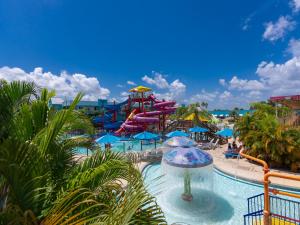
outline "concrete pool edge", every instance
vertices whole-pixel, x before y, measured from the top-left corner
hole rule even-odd
[[[261,181],[262,182],[253,179],[247,178],[244,177],[231,174],[226,171],[224,171],[218,168],[214,165],[215,172],[216,171],[221,175],[226,177],[229,179],[236,180],[234,181],[245,183],[249,185],[251,185],[258,186],[263,188],[263,182]],[[287,191],[296,193],[300,193],[300,189],[294,188],[289,186],[285,186],[276,184],[272,184],[269,186],[278,189]]]

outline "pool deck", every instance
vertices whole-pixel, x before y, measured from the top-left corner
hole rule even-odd
[[[213,155],[214,162],[214,166],[221,171],[232,176],[246,180],[254,182],[263,183],[263,170],[262,166],[257,165],[250,162],[246,159],[226,159],[223,153],[227,149],[227,145],[223,145],[213,150],[206,151]],[[271,177],[270,180],[272,184],[294,189],[300,189],[300,181],[289,180],[273,177]],[[295,173],[286,171],[271,169],[271,171],[278,172],[283,174],[296,175],[300,176],[300,173]]]

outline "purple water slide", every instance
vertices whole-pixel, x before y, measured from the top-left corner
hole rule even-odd
[[[165,102],[160,102],[156,103],[152,106],[154,106],[154,108],[159,109],[168,107],[172,107],[177,103],[174,101],[163,101]]]
[[[124,123],[121,127],[125,129],[125,130],[132,131],[139,131],[143,130],[143,127],[140,125],[131,125],[127,123]]]
[[[151,111],[153,112],[149,112],[139,113],[134,116],[133,119],[134,120],[139,123],[155,123],[159,122],[159,118],[153,117],[150,116],[156,116],[161,114],[161,112],[157,111]]]

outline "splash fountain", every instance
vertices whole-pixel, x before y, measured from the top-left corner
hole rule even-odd
[[[181,196],[184,201],[193,201],[192,186],[192,182],[196,184],[193,185],[200,187],[202,189],[211,190],[213,187],[213,160],[210,154],[203,151],[197,148],[193,147],[177,147],[165,153],[162,160],[162,166],[168,180],[172,181],[174,179],[179,181],[183,179],[183,192]]]
[[[233,209],[225,199],[214,192],[214,179],[213,158],[209,153],[197,148],[195,142],[189,138],[181,137],[175,137],[167,140],[164,144],[168,148],[163,155],[161,166],[159,166],[160,173],[163,174],[161,187],[159,187],[159,194],[156,194],[158,202],[165,214],[170,224],[177,222],[184,222],[187,224],[215,224],[222,221],[232,214]]]

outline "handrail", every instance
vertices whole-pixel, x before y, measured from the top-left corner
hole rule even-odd
[[[274,194],[278,194],[287,196],[291,197],[300,198],[300,195],[274,189],[269,190],[269,182],[270,184],[269,178],[272,177],[276,177],[280,178],[285,179],[300,181],[300,176],[291,175],[283,174],[276,172],[270,172],[268,164],[264,161],[243,153],[243,149],[238,153],[242,156],[250,160],[252,160],[260,164],[264,167],[263,172],[264,170],[264,177],[263,181],[264,185],[264,212],[263,210],[264,218],[264,225],[271,225],[270,216],[270,208],[269,191],[273,193]]]
[[[266,174],[270,171],[269,168],[268,164],[263,160],[253,157],[247,154],[243,153],[244,149],[243,149],[238,153],[242,156],[250,160],[252,160],[262,165],[264,169],[263,168],[264,174]]]

